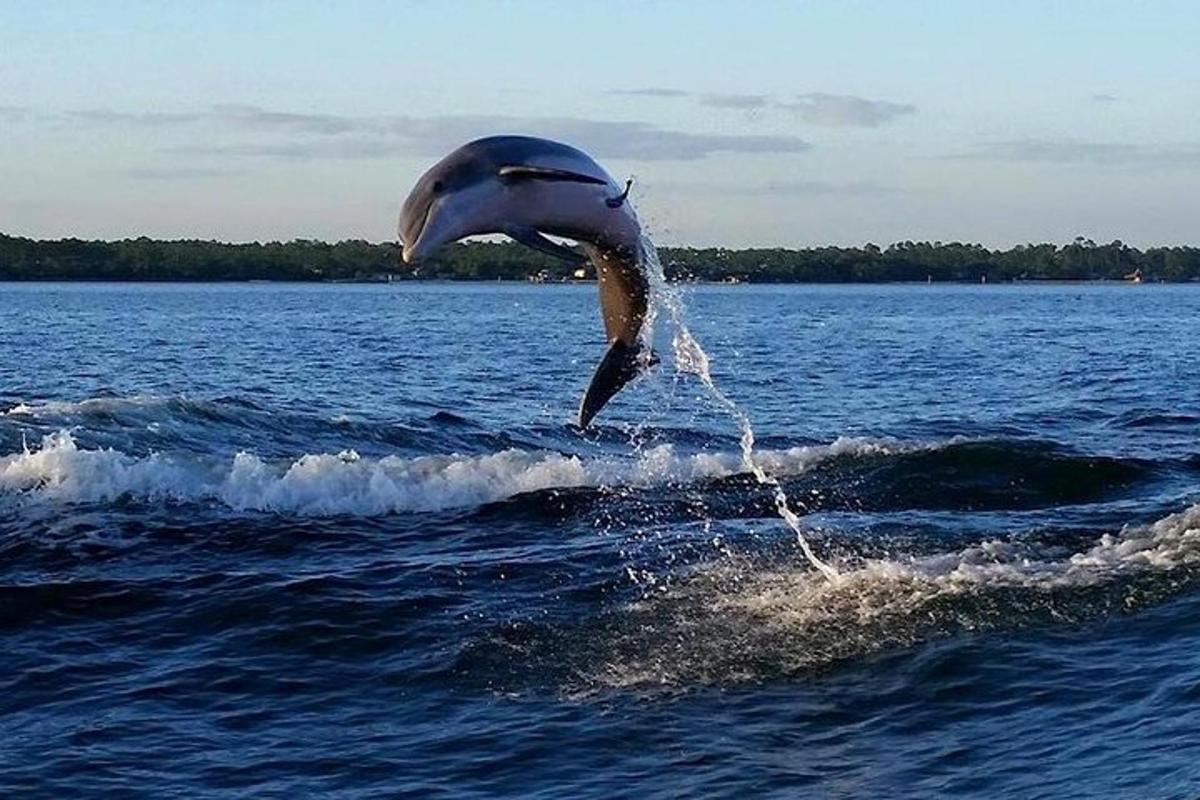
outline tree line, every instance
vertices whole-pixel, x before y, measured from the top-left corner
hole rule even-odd
[[[155,240],[143,237],[116,241],[40,240],[0,234],[0,280],[242,281],[253,280],[299,281],[438,280],[567,280],[583,267],[585,277],[592,277],[586,264],[570,264],[509,242],[472,242],[453,245],[415,269],[401,263],[399,244],[349,240],[333,243],[310,240],[237,244],[197,240]],[[887,246],[735,249],[667,247],[659,251],[668,278],[679,280],[766,282],[891,282],[912,281],[993,282],[1051,280],[1087,281],[1092,280],[1200,281],[1200,248],[1189,246],[1133,248],[1117,240],[1104,245],[1080,237],[1068,245],[1031,244],[993,250],[978,244],[904,241]]]

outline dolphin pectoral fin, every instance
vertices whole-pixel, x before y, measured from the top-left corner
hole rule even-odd
[[[646,369],[659,362],[657,356],[651,352],[646,358],[642,356],[642,349],[639,345],[631,346],[620,340],[615,340],[598,366],[581,403],[579,414],[579,426],[584,429],[614,395]]]
[[[569,247],[555,243],[534,229],[520,226],[510,226],[503,231],[508,236],[519,243],[531,248],[558,258],[573,262],[578,262],[584,260],[585,256]]]

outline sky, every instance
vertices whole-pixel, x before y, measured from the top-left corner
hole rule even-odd
[[[0,0],[0,232],[42,238],[196,238],[234,241],[355,238],[393,240],[398,209],[414,180],[445,153],[478,135],[524,133],[561,139],[591,152],[617,179],[635,178],[634,201],[644,224],[658,244],[726,247],[852,245],[910,240],[969,241],[995,246],[1086,237],[1140,245],[1200,243],[1200,3],[1174,0],[780,2],[464,1],[390,2],[88,2]]]

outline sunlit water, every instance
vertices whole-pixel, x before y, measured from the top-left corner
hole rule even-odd
[[[702,365],[675,329],[676,357],[615,399],[586,433],[569,424],[604,344],[593,286],[453,285],[328,286],[0,285],[0,795],[19,797],[772,796],[1189,797],[1200,781],[1200,334],[1200,286],[704,287],[684,290],[687,323],[707,360]],[[776,479],[817,558],[838,570],[832,581],[812,566],[779,510]],[[749,459],[732,409],[704,385],[704,373],[754,426]]]

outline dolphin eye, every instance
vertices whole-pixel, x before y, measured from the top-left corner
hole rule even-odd
[[[438,180],[433,183],[432,188],[433,193],[441,193],[444,187],[442,180]]]

